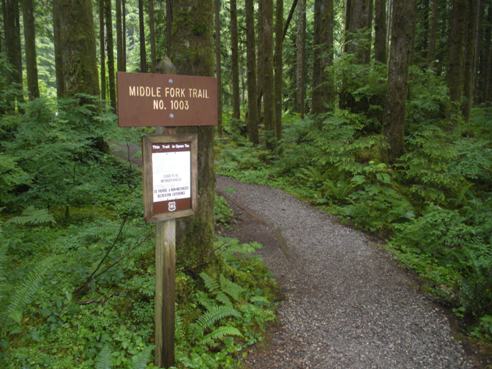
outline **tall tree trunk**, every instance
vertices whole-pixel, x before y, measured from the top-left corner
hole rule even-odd
[[[22,0],[22,17],[24,21],[24,39],[26,54],[27,85],[29,92],[29,98],[33,100],[39,97],[38,74],[38,65],[36,59],[36,31],[34,23],[34,7],[33,0]]]
[[[306,58],[305,55],[306,33],[306,0],[299,0],[297,10],[297,23],[296,46],[296,110],[303,119],[305,110],[305,62]]]
[[[298,2],[298,0],[293,0],[289,12],[284,28],[283,33],[282,41],[284,41],[287,33],[287,31],[294,15]]]
[[[230,0],[230,14],[231,46],[231,54],[232,86],[232,96],[233,118],[239,121],[240,117],[240,102],[239,79],[239,63],[238,40],[237,11],[237,0]]]
[[[222,74],[221,67],[222,69],[221,52],[221,29],[220,18],[221,0],[215,0],[214,8],[215,12],[214,19],[215,17],[215,58],[216,68],[217,90],[217,98],[218,120],[218,129],[219,135],[222,135]]]
[[[274,65],[274,91],[275,109],[274,114],[275,120],[274,124],[275,130],[275,134],[278,141],[281,137],[282,129],[282,120],[283,84],[283,22],[284,4],[283,0],[276,0],[275,21],[275,42]]]
[[[166,0],[166,51],[168,56],[172,56],[172,44],[173,24],[173,1],[175,0]]]
[[[186,270],[196,275],[210,264],[215,263],[216,259],[213,247],[214,237],[214,205],[215,183],[213,144],[214,146],[214,127],[189,127],[187,128],[179,128],[177,132],[198,133],[198,175],[199,181],[197,210],[194,216],[179,221],[177,229],[177,241],[178,259],[184,266]],[[173,17],[173,47],[174,63],[178,68],[179,73],[194,75],[213,76],[214,72],[214,49],[212,37],[213,27],[210,21],[213,17],[213,9],[214,5],[212,0],[174,0]]]
[[[431,7],[431,11],[429,23],[428,47],[427,54],[427,62],[430,67],[433,67],[436,59],[436,49],[438,45],[438,27],[439,15],[440,7],[439,0],[431,0],[432,2]]]
[[[105,15],[106,37],[107,54],[108,72],[108,80],[110,99],[111,105],[114,110],[116,107],[116,99],[115,82],[114,59],[114,51],[112,25],[111,0],[105,0]]]
[[[264,35],[263,28],[263,10],[264,0],[258,0],[257,27],[257,38],[256,45],[257,51],[256,74],[257,80],[256,84],[257,92],[257,104],[258,118],[261,122],[262,114],[263,85],[263,78],[265,71],[263,49],[263,39]]]
[[[314,39],[313,78],[312,109],[314,114],[322,113],[333,109],[334,97],[334,83],[332,73],[326,69],[333,65],[333,40],[334,18],[334,11],[333,0],[315,0]]]
[[[16,84],[19,89],[19,92],[17,98],[13,96],[7,103],[8,110],[12,111],[15,110],[16,102],[22,101],[21,95],[22,91],[22,70],[21,55],[20,40],[19,17],[19,5],[18,0],[3,0],[3,17],[4,23],[5,45],[7,61],[12,68],[11,72],[9,73],[7,81],[11,84]]]
[[[448,67],[448,71],[447,75],[449,94],[452,101],[457,103],[459,107],[462,101],[464,82],[464,50],[466,23],[467,0],[452,0],[451,27],[448,48],[449,48]]]
[[[58,1],[53,1],[53,33],[54,43],[55,65],[57,96],[59,98],[65,96],[65,88],[62,56],[61,43],[60,8]]]
[[[491,75],[492,57],[491,53],[492,49],[492,5],[489,0],[486,15],[483,17],[485,18],[482,26],[483,32],[482,44],[480,48],[480,75],[477,80],[478,84],[478,90],[480,94],[480,102],[488,101],[489,96],[488,91],[489,86],[488,81],[490,80],[489,76]]]
[[[152,72],[155,72],[155,68],[157,64],[156,45],[155,19],[155,11],[154,0],[148,0],[149,27],[150,37],[150,41],[151,63],[151,68],[150,68]]]
[[[465,45],[465,64],[464,87],[464,96],[462,109],[465,121],[469,121],[474,95],[474,88],[476,69],[476,59],[478,43],[478,33],[480,2],[481,0],[470,1],[468,5],[468,10],[467,14],[468,16]]]
[[[34,14],[34,7],[33,0],[22,0],[23,19],[24,27],[25,50],[25,54],[27,77],[29,97],[32,100],[39,97],[38,75],[36,54],[35,35],[35,26],[33,12]]]
[[[122,18],[122,0],[115,0],[116,12],[116,32],[117,54],[117,71],[123,71],[123,41]]]
[[[256,63],[255,40],[254,17],[254,9],[253,0],[245,0],[245,10],[247,34],[247,79],[248,101],[248,111],[247,128],[250,141],[255,144],[258,144],[258,114],[257,97],[256,74]]]
[[[351,53],[355,54],[356,62],[362,64],[366,64],[370,62],[371,42],[372,8],[372,0],[347,0],[346,6],[345,43],[345,52]]]
[[[381,63],[386,64],[387,58],[387,44],[386,41],[387,33],[386,6],[386,0],[375,0],[375,60]]]
[[[100,61],[99,66],[100,64],[100,84],[101,98],[103,102],[106,102],[106,75],[105,40],[105,32],[104,9],[104,0],[98,0],[99,14],[99,41]]]
[[[264,99],[264,121],[266,133],[266,141],[267,147],[273,148],[275,142],[274,119],[274,86],[273,63],[273,0],[263,0],[263,12],[262,16],[263,24],[263,39],[262,46],[264,61],[263,89]]]
[[[405,109],[408,86],[408,73],[410,54],[413,47],[413,39],[415,30],[416,6],[415,0],[407,0],[403,1],[393,1],[393,8],[392,31],[388,78],[388,87],[384,121],[385,125],[385,131],[390,145],[389,154],[389,159],[391,162],[398,158],[404,151]]]
[[[63,66],[64,96],[72,96],[78,93],[82,93],[97,96],[99,95],[99,85],[97,69],[96,48],[96,41],[94,29],[92,6],[92,0],[57,0],[57,13],[60,30],[60,47]]]
[[[147,72],[147,67],[145,37],[145,32],[144,9],[144,0],[138,0],[139,16],[139,39],[140,61],[140,72]]]
[[[126,71],[127,56],[127,52],[126,39],[127,41],[126,34],[126,0],[121,0],[122,12],[122,71]]]

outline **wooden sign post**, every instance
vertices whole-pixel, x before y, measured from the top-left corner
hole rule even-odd
[[[173,135],[163,136],[148,136],[143,139],[143,166],[144,216],[146,221],[156,223],[156,244],[155,255],[156,261],[155,326],[155,364],[160,368],[168,368],[175,365],[174,343],[175,331],[175,271],[176,249],[176,218],[193,215],[197,205],[198,168],[197,163],[197,135]],[[198,126],[217,125],[217,84],[215,78],[191,76],[142,73],[130,73],[118,72],[118,124],[122,127],[167,126]]]

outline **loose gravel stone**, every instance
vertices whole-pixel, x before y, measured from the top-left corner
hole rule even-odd
[[[248,185],[220,176],[217,181],[217,190],[230,201],[240,217],[248,218],[247,224],[237,236],[244,241],[257,240],[267,245],[261,252],[267,264],[278,280],[284,296],[279,308],[279,321],[272,333],[265,348],[252,351],[247,361],[248,367],[256,369],[464,369],[475,368],[466,356],[463,347],[453,337],[449,322],[443,311],[419,292],[413,277],[406,272],[385,252],[372,243],[366,235],[340,224],[332,217],[304,203],[281,191],[264,186]]]

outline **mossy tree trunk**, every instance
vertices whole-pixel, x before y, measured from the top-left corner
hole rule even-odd
[[[275,104],[274,119],[275,135],[278,141],[281,137],[282,129],[282,116],[283,108],[282,110],[283,96],[283,38],[284,16],[284,4],[283,0],[276,0],[275,19],[275,42],[274,65],[274,96]]]
[[[104,28],[105,30],[104,11],[104,0],[98,0],[99,22],[99,46],[100,58],[99,62],[100,66],[100,92],[102,101],[106,103],[106,68],[105,45],[105,33]]]
[[[115,109],[116,107],[116,96],[115,81],[114,58],[114,52],[112,20],[111,0],[105,0],[105,14],[106,36],[106,43],[108,74],[108,80],[110,100],[112,108]]]
[[[327,70],[333,63],[333,43],[334,13],[333,0],[315,0],[314,40],[313,77],[312,108],[313,113],[322,113],[333,109],[334,97],[334,83],[331,71]]]
[[[478,35],[480,0],[476,0],[469,3],[468,7],[467,18],[466,38],[465,42],[464,89],[463,103],[462,110],[465,121],[469,121],[474,95],[474,89],[476,69],[476,59],[478,43]]]
[[[232,96],[233,118],[239,121],[240,117],[240,102],[239,79],[239,62],[238,39],[237,10],[237,0],[230,0],[230,20],[231,42],[231,59],[232,81]]]
[[[255,40],[254,15],[254,7],[253,0],[245,0],[245,9],[247,37],[247,79],[248,101],[248,110],[247,127],[249,140],[254,144],[258,144],[258,116],[256,74],[256,63]]]
[[[346,4],[345,31],[345,52],[354,54],[356,58],[355,63],[365,64],[369,63],[370,59],[371,45],[372,8],[372,0],[347,0]]]
[[[393,5],[392,28],[391,45],[388,76],[388,87],[384,120],[385,126],[385,130],[390,146],[388,158],[391,162],[400,156],[404,151],[405,109],[408,86],[408,71],[415,29],[415,23],[416,5],[415,0],[407,0],[403,1],[395,1]]]
[[[146,54],[145,35],[145,31],[144,8],[144,0],[138,0],[138,4],[139,26],[139,40],[140,62],[140,72],[147,72],[147,58]]]
[[[295,106],[298,113],[303,117],[305,112],[305,96],[306,86],[305,80],[306,70],[305,65],[306,57],[305,53],[306,35],[306,0],[299,0],[297,7],[297,22],[296,45],[296,102]]]
[[[122,12],[122,64],[122,71],[126,71],[127,56],[126,37],[126,0],[121,0]]]
[[[263,15],[262,13],[263,33],[262,44],[264,63],[263,85],[264,105],[264,121],[266,141],[266,147],[273,148],[275,144],[274,119],[274,97],[273,54],[273,0],[263,0]]]
[[[216,257],[213,249],[214,233],[214,212],[215,178],[213,157],[214,127],[191,127],[187,128],[179,128],[177,132],[198,133],[198,199],[197,210],[194,216],[178,221],[177,238],[178,261],[184,266],[187,271],[194,274],[198,273],[208,265],[215,263]],[[208,76],[213,76],[215,71],[214,58],[214,46],[212,37],[214,9],[213,0],[173,0],[173,12],[172,59],[180,74]]]
[[[72,96],[78,93],[83,93],[95,96],[99,96],[99,86],[96,57],[96,43],[91,0],[55,0],[57,9],[55,13],[58,19],[55,23],[59,25],[59,31],[61,60],[63,72],[64,96]]]
[[[386,64],[387,58],[387,30],[386,7],[386,0],[375,0],[375,41],[374,45],[375,49],[375,60],[381,63]]]
[[[25,52],[27,79],[29,98],[32,100],[39,97],[38,75],[36,51],[36,44],[34,16],[34,5],[33,0],[22,0],[22,8],[24,28]]]
[[[148,9],[149,23],[150,43],[151,63],[150,70],[154,73],[157,64],[156,43],[155,19],[155,7],[154,0],[148,0]]]
[[[8,76],[7,80],[9,84],[16,84],[20,92],[22,91],[22,63],[20,43],[19,10],[19,4],[18,0],[3,0],[3,12],[4,28],[5,42],[6,58],[12,69]],[[13,111],[18,104],[23,101],[21,93],[16,96],[11,96],[11,99],[7,103],[7,110]]]
[[[438,33],[439,29],[438,26],[440,7],[439,0],[430,0],[432,1],[430,9],[431,9],[429,24],[429,31],[427,49],[427,62],[430,67],[433,67],[436,59],[436,50],[438,46]]]
[[[122,0],[115,0],[116,14],[115,13],[116,20],[116,33],[117,55],[117,71],[123,71],[123,41],[122,18]]]
[[[464,55],[466,20],[467,0],[453,0],[450,24],[451,23],[448,46],[449,50],[448,65],[447,77],[449,93],[451,100],[461,106],[463,94],[464,80]]]
[[[220,18],[221,0],[215,0],[214,7],[215,34],[215,62],[216,68],[217,90],[217,96],[218,130],[219,135],[222,135],[222,69],[221,46],[221,25]]]

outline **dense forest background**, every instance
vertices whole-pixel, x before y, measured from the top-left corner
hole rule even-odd
[[[53,368],[134,367],[145,367],[151,351],[153,279],[152,229],[142,222],[140,175],[132,153],[147,129],[116,129],[116,71],[160,72],[218,76],[219,92],[219,128],[191,128],[199,134],[200,176],[202,183],[198,215],[179,225],[177,362],[181,368],[235,367],[238,352],[260,339],[265,324],[273,318],[273,284],[262,263],[253,257],[237,259],[234,254],[253,252],[258,245],[240,245],[237,241],[215,237],[214,226],[224,227],[232,213],[223,199],[214,195],[214,172],[247,181],[281,187],[385,241],[392,254],[422,277],[423,288],[454,313],[467,336],[487,342],[492,336],[492,0],[258,0],[137,0],[2,0],[0,39],[0,323],[0,362],[7,368],[42,368],[49,362]]]

